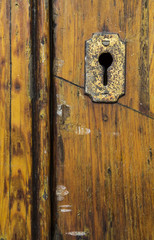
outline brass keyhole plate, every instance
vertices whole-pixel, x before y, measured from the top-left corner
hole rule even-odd
[[[118,34],[104,33],[94,33],[92,38],[86,41],[86,46],[85,69],[85,94],[87,94],[91,97],[94,102],[116,102],[121,96],[125,94],[125,67],[126,63],[125,48],[125,42],[121,40]],[[107,70],[107,75],[108,79],[107,81],[107,85],[103,84],[104,69],[99,62],[99,56],[103,53],[109,53],[112,55],[113,61],[111,65]]]

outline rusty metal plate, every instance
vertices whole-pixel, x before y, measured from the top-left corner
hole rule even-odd
[[[86,47],[85,70],[85,94],[87,94],[91,97],[94,102],[116,102],[120,96],[124,95],[125,91],[125,57],[125,42],[121,40],[118,34],[104,33],[94,33],[92,38],[86,41]],[[110,65],[109,59],[112,63]]]

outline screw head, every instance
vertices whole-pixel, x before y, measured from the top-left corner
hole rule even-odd
[[[104,46],[108,46],[110,43],[110,41],[108,40],[103,40],[103,42],[102,42]]]

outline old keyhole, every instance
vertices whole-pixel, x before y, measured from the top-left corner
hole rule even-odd
[[[108,83],[107,69],[111,66],[111,65],[113,61],[113,57],[112,56],[108,51],[107,53],[103,53],[99,56],[99,60],[98,58],[100,64],[104,69],[103,84],[105,87]]]

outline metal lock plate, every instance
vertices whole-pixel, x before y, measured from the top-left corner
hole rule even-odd
[[[91,97],[94,102],[116,102],[120,96],[124,95],[125,91],[125,43],[120,38],[118,34],[104,33],[94,33],[92,38],[86,41],[86,47],[85,70],[85,94],[87,94]]]

